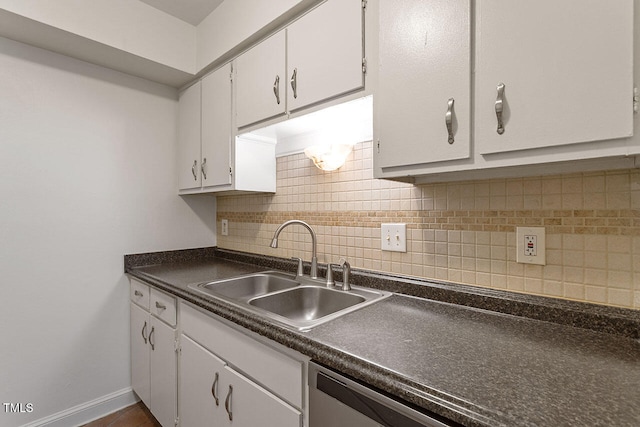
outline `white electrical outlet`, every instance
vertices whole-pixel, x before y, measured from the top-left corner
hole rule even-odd
[[[545,236],[545,227],[517,227],[516,232],[516,238],[517,242],[516,247],[517,252],[516,261],[519,263],[546,265]]]
[[[226,219],[222,219],[221,222],[221,234],[224,236],[228,236],[229,232],[228,227],[228,220]]]
[[[381,224],[381,250],[386,251],[407,252],[406,229],[406,224],[402,223],[395,224]]]

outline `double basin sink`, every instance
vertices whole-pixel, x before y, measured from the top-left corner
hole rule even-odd
[[[312,279],[305,276],[296,276],[274,271],[266,271],[218,281],[189,285],[189,287],[199,292],[241,307],[251,312],[300,331],[304,331],[353,311],[369,305],[388,297],[392,293],[354,286],[348,291],[343,291],[338,287],[328,287],[319,279]]]

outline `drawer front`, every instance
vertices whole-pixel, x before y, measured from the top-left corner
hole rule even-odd
[[[303,404],[304,363],[280,352],[224,324],[213,317],[197,310],[181,302],[180,315],[180,320],[183,333],[243,373],[295,407],[302,408]]]
[[[131,278],[130,285],[130,297],[131,301],[149,311],[150,303],[150,290],[149,286]]]
[[[156,317],[162,320],[172,326],[176,326],[176,302],[175,298],[155,289],[151,289],[150,308],[150,312]]]

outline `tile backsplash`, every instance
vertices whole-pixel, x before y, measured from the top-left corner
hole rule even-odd
[[[319,263],[336,262],[342,257],[347,258],[353,267],[581,301],[640,309],[640,170],[608,171],[522,178],[497,179],[422,185],[417,186],[372,178],[372,143],[356,144],[345,166],[334,172],[321,172],[302,153],[277,158],[277,193],[270,195],[245,195],[219,196],[217,204],[218,231],[221,219],[229,220],[229,236],[217,235],[218,247],[284,257],[299,256],[310,260],[311,246],[309,233],[302,227],[292,226],[281,233],[278,249],[270,249],[269,244],[278,225],[289,219],[300,219],[309,223],[317,233]],[[546,266],[515,263],[516,226],[544,226],[546,230]],[[381,251],[380,223],[397,222],[407,224],[407,253]]]

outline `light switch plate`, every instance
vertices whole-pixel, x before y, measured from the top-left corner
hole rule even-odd
[[[396,223],[392,224],[381,224],[381,250],[386,251],[407,252],[406,228],[406,224],[402,223]]]
[[[545,227],[517,227],[516,232],[516,248],[517,252],[516,261],[519,263],[523,263],[543,265],[546,265],[545,236]]]
[[[221,222],[221,235],[226,236],[228,236],[229,231],[228,228],[228,220],[226,219],[222,219]]]

